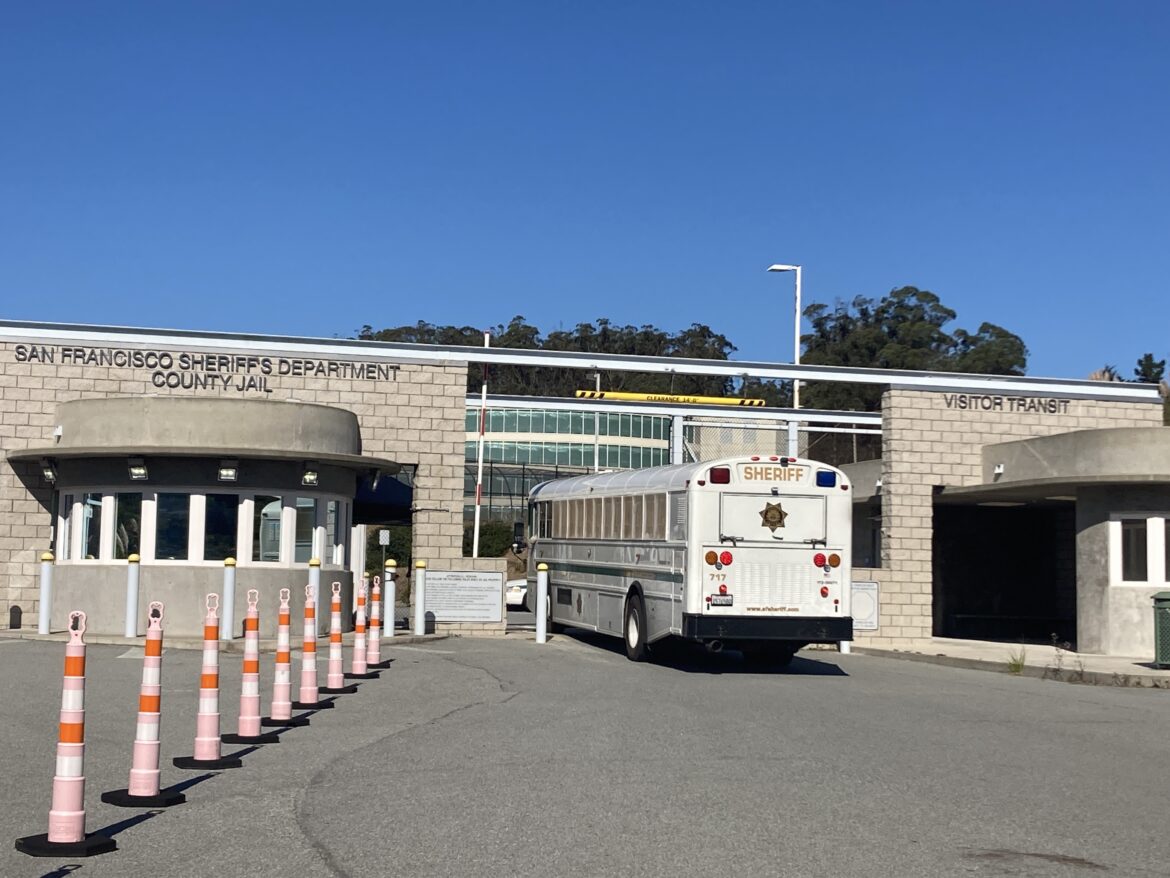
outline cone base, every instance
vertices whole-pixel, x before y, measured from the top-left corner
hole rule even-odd
[[[88,857],[117,850],[117,845],[114,839],[96,833],[88,834],[84,840],[77,842],[49,842],[47,833],[15,839],[15,850],[37,857]]]
[[[343,674],[345,679],[376,679],[380,677],[380,673],[376,672],[357,673],[347,672]]]
[[[131,795],[127,788],[103,793],[99,796],[102,802],[121,807],[132,807],[155,808],[175,806],[186,802],[185,794],[181,792],[168,792],[164,790],[156,795]]]
[[[279,736],[274,733],[262,733],[258,735],[244,735],[230,733],[221,735],[221,742],[227,744],[272,744],[280,742]]]
[[[334,695],[339,694],[351,694],[357,692],[358,687],[355,685],[345,685],[338,687],[322,687],[319,691],[324,694]]]
[[[372,669],[383,670],[388,669],[393,661],[388,659],[372,663],[367,661],[367,667]]]
[[[231,756],[225,756],[218,759],[202,760],[191,757],[174,757],[173,766],[184,769],[209,770],[227,769],[242,767],[242,761],[239,757]]]
[[[336,705],[330,700],[323,700],[315,702],[301,702],[295,701],[291,703],[294,710],[314,710],[331,709]]]
[[[288,719],[278,719],[270,717],[261,718],[261,723],[262,727],[302,727],[307,726],[311,723],[309,717],[292,717]]]

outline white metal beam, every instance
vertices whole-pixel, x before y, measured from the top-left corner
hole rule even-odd
[[[179,346],[193,351],[408,363],[438,363],[483,362],[508,365],[651,373],[876,384],[898,388],[980,394],[1024,395],[1154,403],[1162,402],[1156,385],[1134,383],[880,369],[698,359],[461,346],[436,346],[342,339],[326,339],[180,330],[109,327],[0,320],[0,341],[63,344],[68,343],[143,349]]]

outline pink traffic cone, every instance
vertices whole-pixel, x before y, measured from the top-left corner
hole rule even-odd
[[[362,582],[357,585],[358,591],[352,664],[351,671],[345,674],[346,679],[371,679],[379,677],[379,672],[367,670],[366,618],[366,584]]]
[[[89,856],[116,850],[116,842],[107,836],[85,833],[84,719],[85,663],[86,646],[83,637],[86,626],[86,613],[73,610],[69,616],[69,641],[67,642],[55,772],[47,833],[15,839],[16,850],[38,857],[74,857]]]
[[[273,692],[271,707],[271,716],[261,719],[261,725],[265,727],[279,727],[304,726],[310,724],[307,717],[293,717],[291,695],[290,602],[291,594],[289,589],[279,589],[280,604],[278,616],[277,643]]]
[[[204,637],[198,713],[196,719],[196,731],[194,757],[175,757],[173,763],[176,767],[190,769],[222,769],[240,767],[243,761],[237,756],[223,756],[221,750],[219,700],[219,642],[220,628],[218,615],[219,595],[213,593],[206,596],[207,615],[204,626]]]
[[[184,803],[186,799],[182,792],[164,792],[160,790],[160,768],[161,668],[163,640],[163,602],[154,601],[149,604],[143,669],[136,729],[128,788],[102,793],[101,800],[106,803],[124,807],[167,807]]]
[[[341,611],[342,613],[341,590],[341,582],[332,582],[330,641],[326,686],[319,691],[328,694],[350,694],[357,691],[357,685],[346,685],[343,669],[343,652]]]
[[[244,624],[244,652],[238,725],[238,733],[221,735],[221,742],[235,744],[258,744],[279,743],[279,736],[274,733],[261,733],[259,680],[259,615],[258,606],[259,592],[252,588],[247,594],[247,609]]]
[[[316,654],[317,635],[316,626],[316,604],[313,586],[309,585],[304,588],[306,597],[304,615],[301,681],[298,700],[293,702],[292,708],[299,710],[315,710],[333,707],[333,702],[328,700],[322,701],[319,696]]]

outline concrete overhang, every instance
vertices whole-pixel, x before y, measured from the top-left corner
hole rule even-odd
[[[983,484],[971,486],[945,486],[936,493],[936,503],[947,504],[1053,501],[1074,501],[1078,487],[1089,487],[1170,485],[1170,431],[1163,427],[1138,427],[1085,430],[988,445],[982,449]]]
[[[314,404],[298,402],[146,396],[72,400],[58,406],[54,445],[15,450],[6,455],[11,460],[106,458],[123,456],[224,458],[284,460],[310,460],[356,470],[378,470],[389,475],[400,470],[397,462],[361,454],[361,434],[356,416],[347,410]]]

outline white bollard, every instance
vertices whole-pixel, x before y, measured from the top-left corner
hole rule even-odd
[[[415,567],[414,600],[414,623],[413,634],[418,635],[426,634],[425,625],[425,584],[426,562],[421,560],[416,562]]]
[[[224,561],[223,602],[221,621],[221,641],[230,641],[234,639],[234,616],[235,598],[236,560],[232,557],[228,557]]]
[[[317,558],[311,558],[308,563],[309,565],[309,585],[312,590],[312,598],[316,607],[320,607],[320,602],[319,598],[320,592],[321,570],[321,561]]]
[[[547,642],[547,626],[548,608],[547,604],[548,596],[548,565],[542,562],[537,565],[536,596],[535,606],[536,618],[536,643],[542,644]]]
[[[128,563],[125,603],[124,636],[128,638],[136,638],[138,634],[138,614],[140,575],[140,556],[136,554],[130,554],[127,559]]]
[[[382,593],[382,637],[389,640],[395,636],[396,616],[395,612],[396,602],[396,585],[397,567],[395,559],[386,560],[385,566],[384,587]]]
[[[839,641],[839,650],[841,654],[851,654],[851,641]]]
[[[38,620],[38,634],[50,634],[50,620],[52,585],[52,570],[54,558],[52,552],[46,552],[41,555],[40,586]]]

